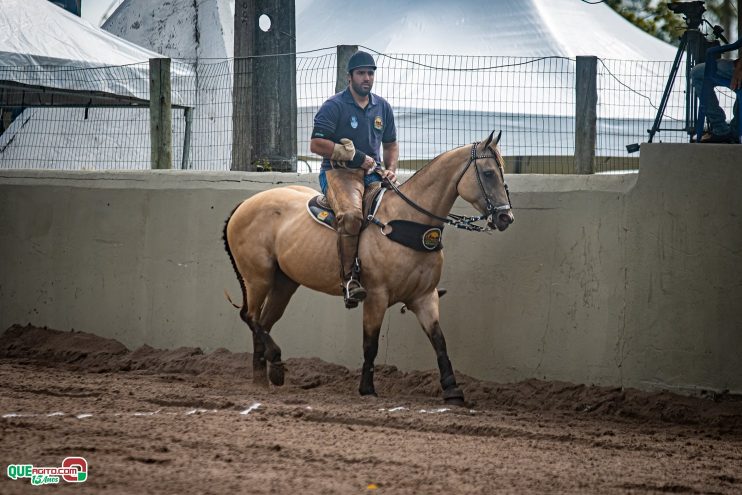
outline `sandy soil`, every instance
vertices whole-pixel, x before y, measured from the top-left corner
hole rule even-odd
[[[458,375],[471,404],[466,408],[445,409],[439,397],[437,370],[403,373],[388,365],[376,371],[378,399],[361,398],[356,392],[360,372],[313,359],[289,359],[286,386],[267,390],[251,385],[250,355],[219,350],[207,355],[192,347],[166,351],[144,347],[131,352],[118,342],[86,334],[13,326],[0,337],[0,461],[3,470],[0,493],[342,493],[430,494],[435,493],[742,493],[742,398],[726,394],[692,398],[663,393],[648,393],[533,380],[514,384],[495,384]],[[5,472],[9,463],[57,467],[66,456],[82,456],[90,463],[87,482],[34,487],[28,479],[10,480]]]

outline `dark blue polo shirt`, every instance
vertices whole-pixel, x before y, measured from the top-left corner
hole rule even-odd
[[[369,94],[369,102],[364,110],[354,100],[349,88],[329,98],[320,108],[314,118],[314,126],[311,138],[324,138],[339,144],[341,138],[347,138],[352,140],[356,149],[370,156],[377,162],[381,161],[380,144],[396,142],[396,129],[393,112],[388,102],[374,93]],[[322,170],[330,169],[329,159],[324,158],[322,164]]]

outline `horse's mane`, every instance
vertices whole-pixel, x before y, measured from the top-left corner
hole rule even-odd
[[[427,163],[421,168],[416,171],[408,180],[412,179],[419,174],[423,173],[425,171],[430,168],[446,155],[466,146],[468,145],[463,145],[458,147],[444,152],[440,154]]]

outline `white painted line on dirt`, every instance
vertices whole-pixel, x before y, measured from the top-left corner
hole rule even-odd
[[[92,414],[84,413],[83,414],[79,414],[75,417],[78,419],[83,419],[94,416]]]
[[[47,414],[48,417],[59,416],[63,416],[66,414],[63,412],[55,412]]]
[[[422,409],[417,412],[424,413],[432,414],[437,413],[441,413],[446,412],[450,410],[449,408],[441,408],[437,409],[430,410]]]
[[[247,415],[251,412],[258,409],[261,405],[261,403],[254,402],[253,404],[249,406],[246,410],[240,412],[241,415]]]
[[[185,412],[185,415],[202,414],[202,413],[213,412],[217,412],[217,410],[216,409],[208,410],[201,408],[196,408]]]
[[[159,409],[153,412],[137,412],[133,413],[133,416],[151,416],[159,413],[160,411]]]
[[[387,409],[383,408],[381,408],[378,410],[383,412],[385,411],[390,412],[396,412],[401,411],[408,410],[408,408],[403,406],[398,406],[396,407]]]

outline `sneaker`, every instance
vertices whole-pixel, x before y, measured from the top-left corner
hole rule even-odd
[[[737,135],[736,137],[731,131],[725,134],[720,135],[709,133],[704,134],[701,139],[700,143],[725,143],[730,144],[739,143]]]

